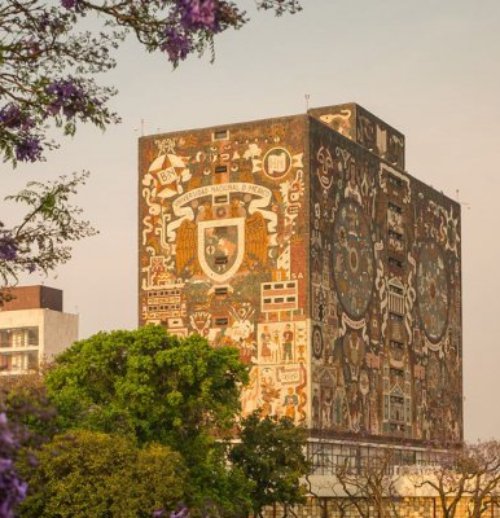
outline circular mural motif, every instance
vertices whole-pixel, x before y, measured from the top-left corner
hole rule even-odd
[[[314,346],[312,347],[315,358],[319,359],[322,357],[323,349],[323,340],[321,331],[320,327],[316,326],[315,326],[313,330],[312,345]]]
[[[286,148],[276,147],[269,150],[265,155],[263,161],[263,170],[267,176],[275,180],[284,177],[290,170],[292,163],[292,159],[290,154]]]
[[[340,302],[349,316],[357,320],[363,317],[368,307],[372,293],[374,278],[374,268],[373,247],[368,223],[359,204],[352,199],[342,204],[337,213],[334,228],[333,244],[334,256],[334,277]]]
[[[425,333],[431,342],[438,342],[442,337],[446,328],[448,316],[449,295],[448,294],[448,282],[443,253],[438,245],[433,242],[427,242],[421,247],[417,271],[417,289],[419,313]]]

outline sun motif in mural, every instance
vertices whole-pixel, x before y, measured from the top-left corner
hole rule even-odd
[[[427,242],[422,245],[419,256],[419,261],[417,271],[417,283],[418,305],[420,316],[425,333],[431,342],[436,343],[442,338],[446,328],[448,317],[449,298],[448,289],[448,282],[443,252],[439,246],[433,242]]]
[[[338,210],[334,226],[333,237],[333,243],[334,277],[340,301],[345,310],[350,317],[359,320],[364,316],[371,299],[374,280],[374,269],[373,246],[371,238],[369,225],[359,204],[352,200],[347,200]]]

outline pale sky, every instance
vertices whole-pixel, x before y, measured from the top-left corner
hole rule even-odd
[[[124,122],[103,133],[93,128],[81,128],[75,138],[63,140],[61,149],[48,155],[47,163],[20,167],[14,171],[4,164],[0,197],[20,189],[29,180],[43,180],[82,169],[91,170],[92,176],[77,198],[86,215],[99,229],[101,234],[76,245],[72,262],[58,269],[57,275],[43,280],[45,284],[64,289],[65,311],[80,313],[80,337],[86,337],[100,330],[135,327],[137,323],[137,140],[143,118],[146,134],[208,126],[305,112],[305,94],[310,94],[310,107],[354,101],[406,134],[407,171],[455,199],[459,190],[462,207],[465,433],[467,439],[500,437],[500,415],[497,398],[500,394],[500,360],[498,298],[500,287],[500,243],[495,244],[500,226],[500,30],[500,0],[303,0],[304,12],[276,19],[270,14],[255,14],[252,0],[244,1],[253,20],[242,30],[229,32],[216,39],[216,63],[210,64],[209,54],[201,59],[194,57],[173,71],[163,56],[148,55],[131,40],[119,51],[119,67],[101,80],[118,87],[120,93],[113,101]],[[16,208],[3,202],[0,219],[12,223]],[[41,279],[34,277],[27,282],[38,283]]]

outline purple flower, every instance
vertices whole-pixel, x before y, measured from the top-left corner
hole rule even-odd
[[[17,255],[17,245],[14,239],[10,236],[6,235],[2,235],[0,238],[0,260],[5,261],[12,261],[16,259]]]
[[[181,22],[186,29],[190,30],[203,29],[207,29],[211,30],[215,29],[216,23],[216,4],[215,0],[178,0],[177,7],[181,15]]]
[[[42,147],[39,140],[35,137],[31,137],[27,136],[16,144],[16,156],[17,160],[22,161],[29,161],[33,162],[39,160],[41,157],[42,151]]]
[[[33,119],[28,116],[22,112],[18,105],[11,103],[9,103],[0,110],[0,123],[4,125],[7,128],[15,129],[19,129],[26,131],[33,127],[34,123]]]
[[[170,60],[175,63],[186,58],[186,57],[192,49],[192,44],[191,40],[187,34],[180,32],[174,28],[170,27],[164,31],[165,40],[161,46],[161,50],[167,52]]]
[[[5,518],[14,518],[14,508],[25,498],[27,490],[27,484],[19,478],[15,470],[13,458],[19,445],[10,427],[5,414],[0,412],[0,517]]]
[[[47,115],[54,116],[61,112],[68,118],[72,118],[78,113],[85,114],[89,107],[89,102],[85,90],[71,79],[56,80],[45,88],[46,93],[54,99],[47,105],[46,111]]]
[[[81,1],[79,0],[61,0],[61,4],[65,9],[79,11],[81,8]]]
[[[21,124],[22,120],[22,113],[19,107],[15,104],[9,103],[0,110],[0,121],[5,127],[9,128],[13,128],[17,127]]]

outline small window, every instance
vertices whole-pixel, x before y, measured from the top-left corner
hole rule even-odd
[[[390,284],[389,283],[389,288],[390,292],[395,293],[401,295],[403,295],[403,289],[397,286]]]
[[[403,262],[402,261],[398,259],[393,257],[389,257],[388,261],[389,265],[393,267],[402,268],[403,264]]]
[[[219,195],[214,197],[214,203],[217,204],[227,204],[229,201],[228,195]]]
[[[215,173],[226,173],[228,169],[226,165],[215,166]]]
[[[288,288],[295,288],[295,283],[291,282],[293,283],[287,283],[286,286]]]
[[[402,242],[403,240],[403,234],[400,233],[391,229],[388,232],[389,237],[393,238],[398,241]]]
[[[272,299],[270,298],[265,298],[264,301],[264,303],[271,303],[272,301]]]
[[[276,303],[282,303],[284,302],[284,298],[282,297],[277,297],[279,298],[275,298],[274,301]]]
[[[402,208],[398,205],[392,202],[389,202],[388,205],[389,209],[393,211],[393,212],[402,213]]]
[[[224,326],[228,325],[228,318],[226,317],[217,317],[219,318],[215,318],[215,325],[218,326]]]
[[[389,183],[393,186],[398,188],[402,187],[403,183],[403,182],[400,178],[393,174],[389,173],[388,172],[388,177]]]
[[[218,265],[223,265],[228,263],[228,257],[226,256],[219,256],[215,257],[215,264]]]
[[[283,289],[284,287],[284,285],[282,284],[275,284],[274,288],[277,289]]]
[[[227,130],[217,130],[213,132],[213,140],[227,140],[229,137],[229,131]]]
[[[286,300],[286,302],[295,302],[295,297],[287,297]]]
[[[271,285],[270,284],[266,284],[263,286],[264,290],[268,290],[271,289]]]
[[[226,287],[218,287],[216,288],[215,289],[215,295],[227,295],[228,292],[228,288]]]

